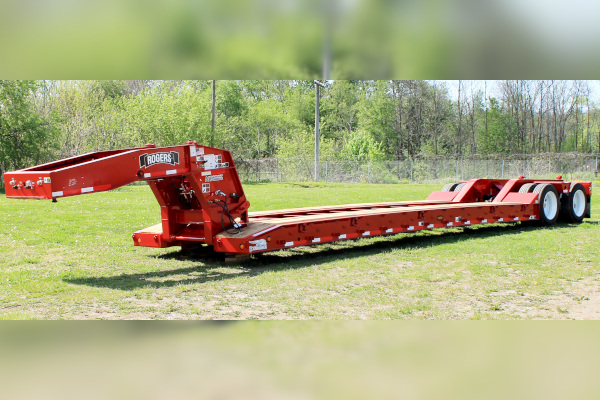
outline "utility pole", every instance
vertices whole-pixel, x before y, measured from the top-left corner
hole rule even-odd
[[[315,182],[319,182],[319,141],[320,143],[319,134],[319,130],[320,112],[319,108],[320,92],[319,87],[326,87],[320,82],[314,79],[315,87],[315,92],[316,96],[315,101],[315,167],[314,178]]]
[[[215,120],[215,115],[216,91],[216,80],[212,80],[212,114],[211,127],[211,131],[210,146],[214,148],[214,140]]]

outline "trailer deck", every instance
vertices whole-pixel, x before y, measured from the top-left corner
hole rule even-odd
[[[256,219],[250,218],[246,229],[238,235],[227,233],[221,233],[217,235],[216,245],[232,253],[236,247],[242,250],[248,242],[248,253],[259,251],[262,245],[271,250],[345,240],[438,228],[464,226],[497,222],[528,221],[536,217],[531,215],[533,207],[529,210],[520,203],[504,203],[499,207],[493,204],[485,206],[475,203],[454,204],[448,203],[433,205],[410,205],[399,207],[378,208],[319,213],[312,211],[302,215],[296,208],[295,214],[276,216],[269,218],[261,217]]]
[[[535,221],[543,225],[552,225],[560,218],[573,222],[579,222],[590,215],[591,182],[565,182],[559,176],[556,180],[502,179],[477,179],[449,184],[424,200],[336,205],[255,212],[251,212],[231,155],[228,151],[189,142],[185,145],[160,148],[150,144],[139,148],[90,153],[5,174],[6,197],[17,198],[59,199],[64,197],[114,189],[135,181],[147,181],[161,207],[161,223],[135,232],[132,236],[135,246],[159,247],[208,245],[214,252],[245,255],[300,246],[422,230],[482,224]]]

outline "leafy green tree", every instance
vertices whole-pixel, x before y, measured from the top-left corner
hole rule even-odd
[[[342,154],[344,159],[352,159],[360,161],[368,161],[383,160],[385,156],[381,148],[381,143],[377,142],[369,132],[359,129],[359,130],[351,132],[346,139]]]
[[[226,118],[241,117],[248,109],[243,91],[243,87],[236,81],[221,81],[218,83],[217,94],[218,99],[217,104],[217,110]]]
[[[370,133],[375,141],[381,145],[381,150],[387,157],[395,159],[401,159],[406,156],[403,144],[403,136],[402,123],[397,112],[398,103],[394,97],[390,82],[386,81],[375,81],[369,91],[369,95],[362,98],[359,108],[359,117],[358,128]]]
[[[38,164],[47,160],[48,155],[56,148],[55,137],[57,131],[53,120],[42,117],[34,110],[33,99],[36,95],[38,86],[37,82],[29,80],[12,81],[8,80],[0,80],[0,175],[9,169],[19,169],[32,164]]]
[[[101,99],[112,98],[117,98],[122,96],[127,93],[127,84],[125,81],[115,80],[100,80],[96,81],[92,81],[90,85],[90,91]]]
[[[214,135],[211,129],[212,81],[132,81],[112,80],[101,81],[2,81],[0,105],[0,166],[3,170],[92,151],[140,146],[146,143],[172,145],[191,140],[228,149],[238,158],[247,159],[277,156],[304,159],[307,170],[311,169],[314,147],[315,85],[313,80],[255,81],[217,81],[216,125]],[[589,102],[589,88],[580,81],[497,81],[498,97],[485,102],[489,92],[486,83],[483,93],[477,83],[461,84],[460,99],[450,90],[451,83],[436,81],[376,81],[355,80],[351,81],[327,81],[321,92],[321,159],[328,160],[349,158],[363,160],[400,160],[428,155],[507,154],[526,151],[598,150],[600,115],[597,104]]]
[[[165,87],[157,86],[135,97],[124,99],[122,105],[122,111],[115,108],[115,112],[123,113],[124,125],[121,129],[131,132],[130,137],[134,145],[142,145],[146,143],[154,143],[158,145],[165,146],[184,143],[188,140],[195,140],[208,146],[210,137],[211,99],[211,89],[207,88],[200,90],[192,85],[185,84],[175,87]]]
[[[323,120],[321,131],[327,137],[340,139],[356,130],[358,123],[358,104],[361,94],[358,89],[356,81],[334,81],[331,87],[328,91],[328,96],[323,99],[321,108],[322,122]]]
[[[479,133],[479,147],[483,154],[509,154],[511,147],[511,138],[514,137],[511,128],[512,125],[511,116],[503,110],[499,101],[492,97],[490,100],[490,106],[488,114],[488,122],[487,135],[484,127],[481,127]]]
[[[292,81],[290,87],[287,89],[284,102],[283,102],[286,112],[301,123],[308,129],[314,129],[315,107],[315,96],[314,81]]]

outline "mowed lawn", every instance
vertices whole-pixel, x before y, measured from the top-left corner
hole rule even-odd
[[[158,249],[134,247],[130,236],[134,231],[159,222],[159,207],[147,186],[128,186],[115,191],[65,198],[57,202],[7,199],[0,194],[0,319],[418,319],[600,319],[600,198],[595,193],[592,202],[592,218],[581,224],[559,224],[550,228],[536,228],[513,223],[467,228],[454,228],[297,248],[255,256],[249,262],[233,264],[180,257],[179,248]],[[379,201],[420,200],[443,185],[406,184],[390,185],[362,184],[246,184],[245,189],[253,211],[293,207]]]

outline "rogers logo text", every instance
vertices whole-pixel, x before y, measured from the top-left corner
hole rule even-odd
[[[164,152],[154,153],[148,154],[144,154],[139,157],[140,168],[147,168],[156,164],[167,164],[172,165],[179,164],[179,153],[175,151],[168,152],[170,153]]]

